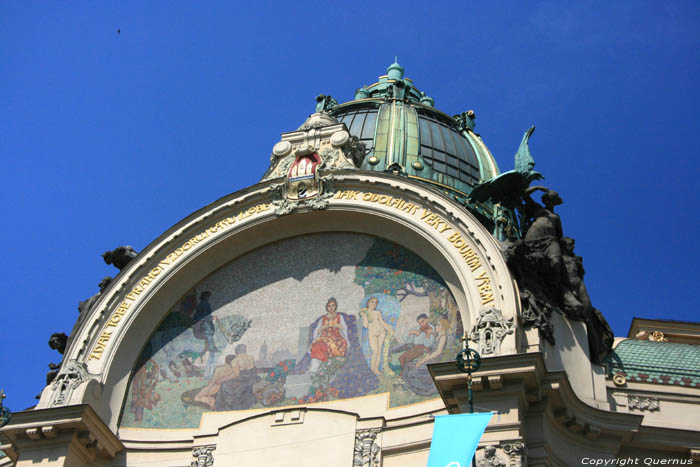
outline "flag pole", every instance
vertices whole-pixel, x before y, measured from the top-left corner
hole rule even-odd
[[[468,338],[465,330],[463,337],[461,338],[462,344],[462,351],[456,356],[456,364],[459,370],[467,374],[467,387],[468,391],[469,413],[474,413],[473,398],[472,376],[472,372],[477,370],[480,366],[481,362],[480,355],[475,350],[468,347]],[[475,453],[472,459],[472,467],[476,467],[475,458]]]

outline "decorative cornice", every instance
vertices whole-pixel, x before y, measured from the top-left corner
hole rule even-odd
[[[488,357],[482,359],[482,364],[479,370],[473,374],[473,380],[482,383],[476,390],[491,391],[500,390],[489,384],[489,380],[500,376],[503,380],[502,386],[511,385],[514,389],[519,384],[525,396],[523,410],[528,411],[527,404],[547,401],[547,411],[554,424],[561,426],[562,430],[581,435],[590,440],[605,437],[618,440],[638,430],[642,420],[640,415],[608,411],[591,406],[577,397],[564,371],[552,372],[546,371],[543,356],[538,352],[523,354]],[[427,366],[450,413],[460,413],[458,399],[460,390],[466,387],[466,376],[458,371],[454,362],[437,363]]]
[[[68,432],[76,433],[79,451],[90,458],[101,454],[111,458],[124,448],[120,440],[107,426],[89,405],[84,404],[31,410],[14,413],[11,422],[0,430],[2,434],[6,436],[14,446],[21,444],[25,446],[35,443],[49,443],[61,433]]]

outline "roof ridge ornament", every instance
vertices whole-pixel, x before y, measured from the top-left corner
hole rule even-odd
[[[470,110],[452,116],[457,124],[460,131],[474,130],[475,126],[475,122],[476,116],[474,110]],[[431,101],[433,99],[426,96]],[[420,102],[423,103],[423,97]],[[424,95],[424,93],[420,93]]]
[[[357,89],[355,93],[354,100],[358,100],[368,98],[370,97],[370,92],[367,86],[363,85],[362,87]]]
[[[416,88],[411,79],[405,77],[404,68],[398,63],[398,59],[396,56],[394,62],[387,67],[385,75],[379,76],[378,81],[370,86],[364,85],[360,88],[356,88],[353,100],[360,100],[370,98],[379,99],[383,99],[387,102],[398,101],[402,101],[406,103],[416,103],[430,107],[434,107],[434,99],[428,96]]]
[[[319,94],[316,98],[316,112],[319,113],[324,112],[328,113],[335,107],[339,104],[337,101],[329,95]]]
[[[405,69],[399,64],[397,60],[397,56],[395,56],[394,62],[388,67],[386,71],[389,80],[400,80],[404,78],[404,73]]]
[[[425,92],[420,92],[421,97],[419,103],[426,106],[430,107],[434,107],[434,100],[431,96],[427,96]]]

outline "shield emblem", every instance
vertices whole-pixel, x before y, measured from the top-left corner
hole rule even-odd
[[[319,194],[319,184],[317,170],[322,160],[316,152],[311,154],[299,155],[289,169],[287,179],[287,198],[291,200],[302,200],[314,197]]]

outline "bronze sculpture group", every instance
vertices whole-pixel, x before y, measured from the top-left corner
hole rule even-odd
[[[563,202],[558,193],[543,186],[528,186],[532,181],[543,178],[540,173],[534,171],[534,160],[529,152],[528,141],[535,128],[531,127],[526,131],[515,158],[515,170],[502,174],[475,187],[470,197],[473,202],[489,201],[500,207],[498,218],[494,219],[494,233],[503,243],[506,260],[518,283],[521,299],[523,325],[536,327],[547,341],[554,345],[554,334],[551,317],[553,313],[558,313],[572,320],[585,322],[588,336],[591,362],[600,363],[611,350],[613,333],[601,313],[593,307],[583,280],[584,272],[582,258],[574,253],[574,239],[564,236],[560,216],[554,212],[555,207]],[[541,190],[541,203],[536,202],[531,195]],[[503,215],[503,207],[510,217]]]

